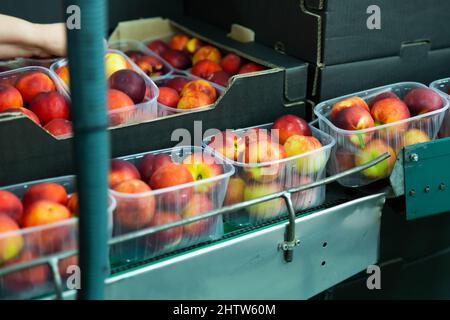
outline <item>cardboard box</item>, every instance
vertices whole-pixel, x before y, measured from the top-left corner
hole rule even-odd
[[[417,43],[409,46],[405,46],[400,55],[382,58],[323,67],[311,67],[309,77],[311,92],[310,91],[311,99],[318,102],[348,94],[393,83],[408,81],[419,82],[427,85],[436,79],[448,77],[450,68],[450,48],[437,50],[431,50],[428,43],[421,44]]]
[[[221,30],[191,19],[182,19],[177,23],[159,18],[122,22],[111,36],[113,40],[129,38],[140,40],[151,37],[166,37],[175,32],[185,32],[199,37],[228,51],[234,51],[243,56],[269,67],[269,69],[258,73],[236,76],[212,109],[162,118],[139,124],[119,127],[110,129],[112,142],[112,156],[117,157],[175,146],[179,141],[171,141],[172,134],[175,130],[184,129],[193,136],[196,127],[198,131],[214,128],[219,130],[246,127],[270,122],[283,114],[292,113],[304,116],[310,115],[311,107],[306,101],[307,64],[301,61],[278,53],[271,49],[253,42],[241,43],[228,38]],[[26,117],[18,115],[16,116],[0,116],[0,160],[0,186],[73,173],[72,138],[61,140],[55,139],[41,128],[35,125]],[[202,131],[198,136],[200,146],[202,139]],[[201,129],[196,125],[195,121],[201,121]]]
[[[350,62],[398,55],[404,45],[416,42],[428,41],[432,50],[450,47],[450,30],[448,26],[450,7],[450,1],[436,0],[377,0],[284,0],[280,1],[268,0],[234,0],[222,1],[200,0],[186,0],[185,5],[185,14],[195,17],[229,30],[231,24],[236,23],[252,29],[256,35],[256,41],[282,50],[286,53],[322,67]],[[371,29],[379,25],[380,29]]]

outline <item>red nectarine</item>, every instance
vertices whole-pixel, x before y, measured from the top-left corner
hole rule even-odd
[[[213,61],[209,60],[202,60],[195,64],[191,70],[191,73],[196,76],[205,79],[212,76],[213,74],[222,70],[221,66],[217,63]]]
[[[64,96],[58,92],[46,92],[36,95],[33,99],[30,104],[30,110],[36,114],[39,118],[42,124],[45,125],[51,121],[55,119],[64,119],[68,120],[70,116],[70,111],[68,103]]]
[[[2,112],[8,109],[16,107],[23,107],[23,100],[21,95],[19,91],[14,87],[10,85],[6,85],[0,84],[0,112]]]
[[[147,184],[140,180],[127,180],[117,185],[112,189],[115,191],[124,194],[141,194],[137,197],[117,197],[117,209],[114,211],[115,221],[126,228],[133,230],[139,229],[149,225],[153,218],[155,213],[156,205],[154,194],[147,194],[152,190]]]
[[[23,201],[24,209],[26,210],[32,205],[36,202],[43,200],[53,202],[60,204],[64,206],[67,204],[68,198],[67,192],[63,186],[56,183],[43,183],[31,186],[26,192],[24,196]]]
[[[137,180],[141,179],[140,173],[136,167],[131,163],[124,160],[116,159],[110,160],[109,183],[109,187],[112,188],[125,181],[130,180]]]
[[[4,190],[0,190],[0,215],[6,215],[8,216],[18,223],[20,223],[22,218],[24,209],[22,204],[19,198],[14,194],[8,191]]]
[[[25,103],[30,103],[35,96],[41,93],[55,91],[56,89],[55,85],[52,79],[47,75],[41,72],[30,72],[32,73],[27,73],[20,77],[17,82],[15,86],[20,92]]]

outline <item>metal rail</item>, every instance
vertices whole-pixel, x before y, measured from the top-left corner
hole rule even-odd
[[[292,201],[291,194],[303,191],[332,183],[342,178],[365,170],[389,158],[391,154],[385,153],[379,157],[365,164],[309,184],[291,188],[259,198],[220,208],[204,214],[160,226],[152,227],[112,238],[108,242],[109,246],[136,239],[173,228],[179,227],[205,219],[211,218],[219,215],[232,213],[250,206],[273,200],[279,198],[283,198],[286,204],[288,211],[288,222],[285,242],[279,244],[279,249],[283,251],[286,263],[292,262],[294,248],[300,244],[299,240],[295,238],[295,225],[296,215]],[[57,299],[62,299],[63,292],[61,276],[58,269],[58,261],[78,254],[78,250],[71,250],[65,252],[51,255],[19,264],[14,265],[0,269],[0,277],[4,275],[40,265],[46,264],[50,266],[54,280],[56,295]]]

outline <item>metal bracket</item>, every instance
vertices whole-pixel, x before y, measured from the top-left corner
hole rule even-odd
[[[300,246],[300,240],[296,239],[293,241],[284,241],[284,242],[279,244],[279,250],[286,251],[291,251],[295,249],[296,247]]]

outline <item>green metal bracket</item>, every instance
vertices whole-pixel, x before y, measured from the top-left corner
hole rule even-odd
[[[403,181],[406,206],[406,216],[407,220],[413,220],[443,213],[450,212],[450,138],[447,138],[410,146],[404,148],[398,158],[397,162],[403,162]]]

